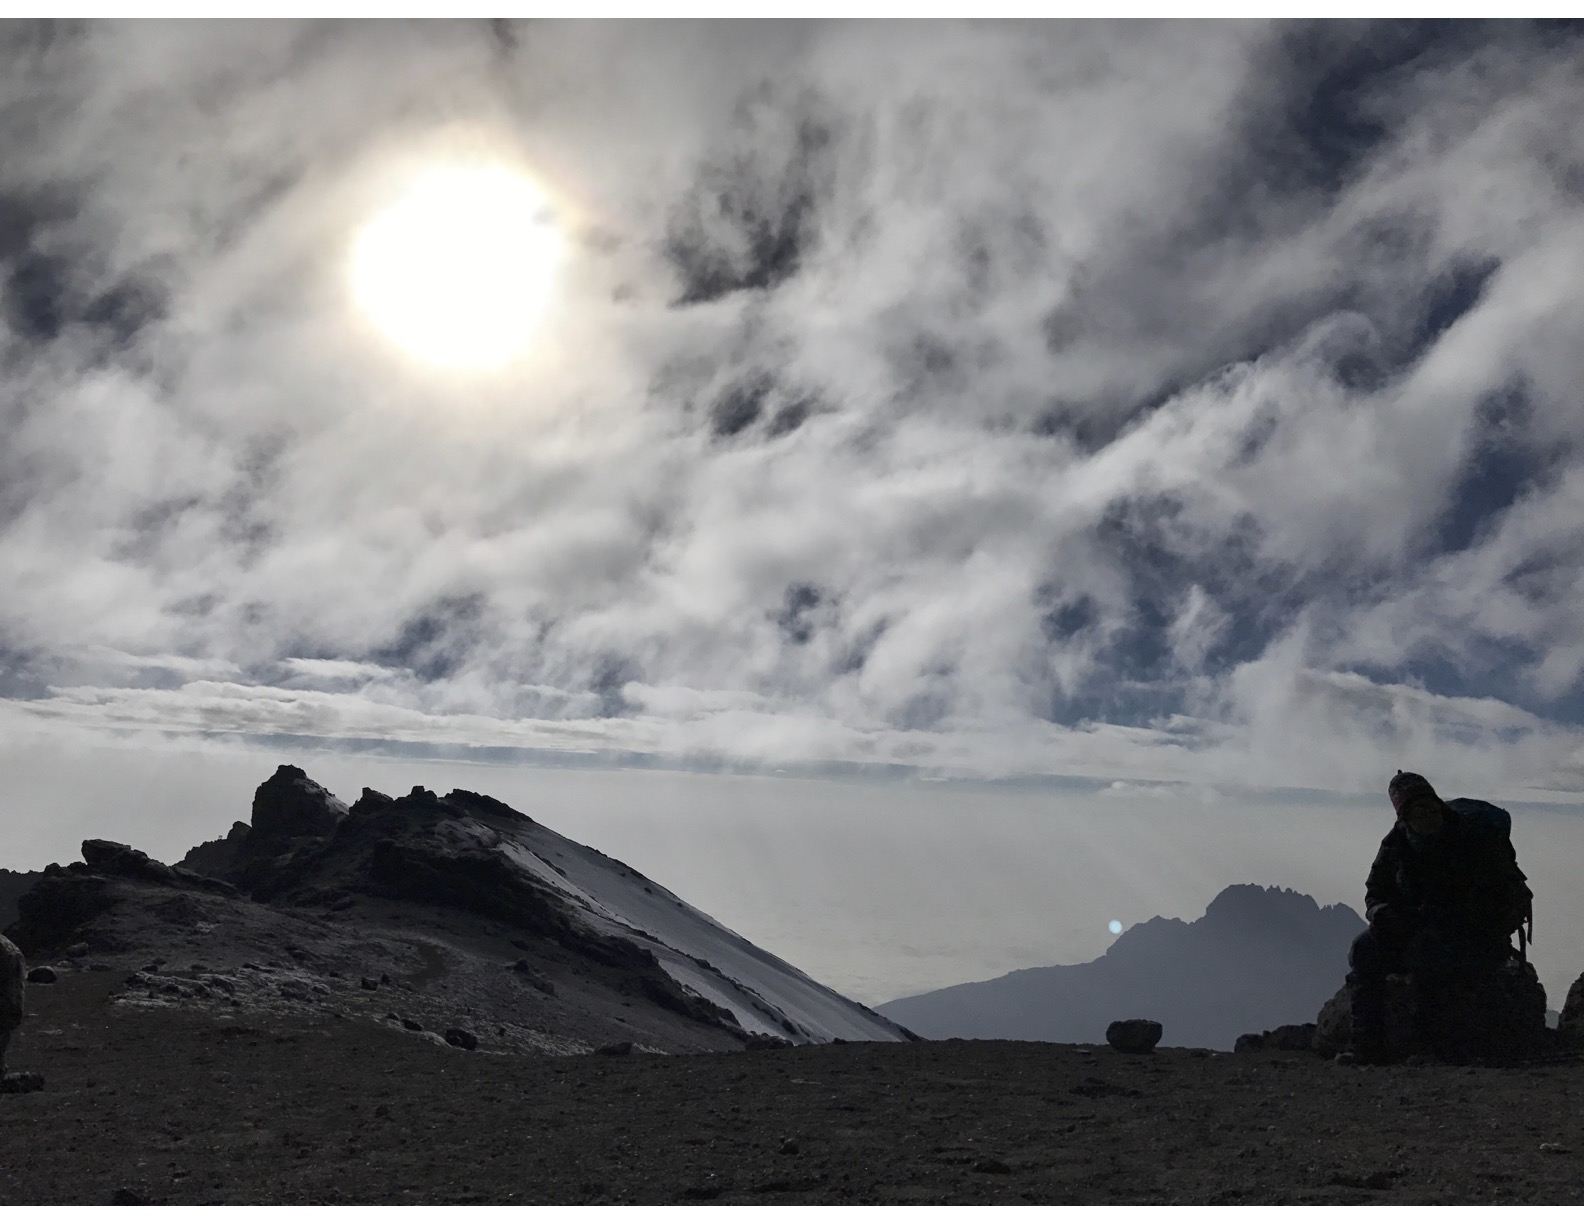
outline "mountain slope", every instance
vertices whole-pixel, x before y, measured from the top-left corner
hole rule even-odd
[[[59,955],[72,964],[136,969],[131,1001],[320,1010],[438,1032],[454,1027],[495,1034],[502,1048],[571,1052],[624,1041],[656,1051],[732,1049],[754,1044],[908,1039],[905,1030],[762,950],[628,866],[564,837],[489,797],[458,790],[442,798],[420,787],[396,800],[369,790],[350,809],[293,766],[282,766],[255,794],[251,824],[236,823],[227,836],[196,848],[174,869],[112,842],[84,842],[84,862],[46,871],[21,901],[12,937],[32,955]],[[390,1011],[389,990],[407,1013]]]
[[[1157,917],[1127,930],[1100,958],[1084,964],[1020,970],[991,981],[962,984],[887,1003],[877,1010],[927,1038],[964,1037],[1079,1042],[1100,1042],[1109,1021],[1141,1016],[1162,1021],[1166,1044],[1230,1049],[1239,1035],[1312,1020],[1345,976],[1347,947],[1364,922],[1346,905],[1319,907],[1311,897],[1288,890],[1237,884],[1224,890],[1195,922]]]

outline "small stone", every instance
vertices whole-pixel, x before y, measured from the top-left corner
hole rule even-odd
[[[370,977],[362,977],[360,984],[362,989],[370,991],[377,991],[379,988],[379,981]]]
[[[635,1044],[629,1040],[623,1040],[614,1042],[598,1047],[594,1052],[599,1055],[612,1056],[623,1056],[631,1054]]]
[[[1012,1172],[1011,1168],[999,1159],[991,1158],[983,1158],[976,1161],[972,1167],[975,1172],[990,1174],[1004,1175]]]
[[[116,1190],[111,1196],[111,1205],[124,1205],[131,1206],[147,1204],[147,1200],[128,1188],[123,1187]]]
[[[1113,1021],[1106,1030],[1106,1039],[1109,1045],[1122,1052],[1142,1054],[1151,1052],[1161,1039],[1163,1032],[1162,1025],[1157,1021],[1141,1019]]]
[[[50,966],[37,966],[27,973],[27,982],[38,984],[52,984],[58,982],[58,973]]]
[[[411,1018],[403,1018],[401,1022],[406,1030],[418,1032],[424,1030],[424,1026],[419,1022]]]
[[[1543,1153],[1561,1155],[1571,1153],[1571,1148],[1563,1144],[1555,1142],[1544,1142],[1539,1145],[1539,1151]]]
[[[23,1094],[42,1090],[44,1083],[43,1074],[36,1072],[13,1072],[0,1077],[0,1094]]]
[[[454,1047],[466,1050],[475,1050],[479,1044],[476,1036],[467,1030],[453,1027],[446,1030],[444,1036],[446,1043]]]
[[[799,1154],[800,1148],[798,1143],[795,1139],[788,1137],[783,1140],[779,1149],[780,1153],[786,1155],[795,1155]]]

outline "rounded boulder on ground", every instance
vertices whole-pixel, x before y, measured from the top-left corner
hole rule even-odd
[[[1111,1022],[1106,1031],[1106,1041],[1114,1048],[1125,1053],[1150,1053],[1159,1042],[1163,1034],[1163,1026],[1157,1021],[1142,1019],[1129,1019]]]

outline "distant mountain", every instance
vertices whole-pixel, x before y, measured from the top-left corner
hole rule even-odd
[[[443,797],[420,787],[397,799],[369,790],[350,808],[294,766],[284,765],[255,794],[251,823],[236,822],[226,836],[195,848],[174,868],[114,842],[85,841],[82,862],[46,870],[19,902],[20,916],[8,932],[28,954],[133,973],[132,994],[163,1005],[236,1006],[249,1002],[367,1017],[403,1026],[460,1027],[519,1049],[569,1052],[627,1040],[639,1048],[678,1052],[783,1043],[909,1039],[907,1031],[752,944],[627,865],[570,840],[490,797],[457,790]]]
[[[1241,1034],[1312,1021],[1345,977],[1348,946],[1365,925],[1358,914],[1346,905],[1319,906],[1311,897],[1291,890],[1250,885],[1228,886],[1193,923],[1159,916],[1126,930],[1097,960],[1082,964],[1020,970],[990,981],[962,984],[883,1004],[878,1011],[926,1038],[994,1038],[1100,1043],[1110,1020],[1138,1017],[1162,1022],[1164,1044],[1229,1049]]]

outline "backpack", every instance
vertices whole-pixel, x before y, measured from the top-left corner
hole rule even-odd
[[[1473,826],[1499,837],[1510,849],[1512,818],[1507,810],[1483,800],[1461,797],[1447,801],[1446,806],[1465,818]],[[1516,929],[1519,939],[1519,957],[1526,961],[1527,946],[1533,943],[1533,931],[1532,890],[1528,887],[1524,873],[1516,867],[1515,853],[1512,858],[1514,865],[1510,888],[1510,904],[1507,917],[1509,923],[1508,932]]]

